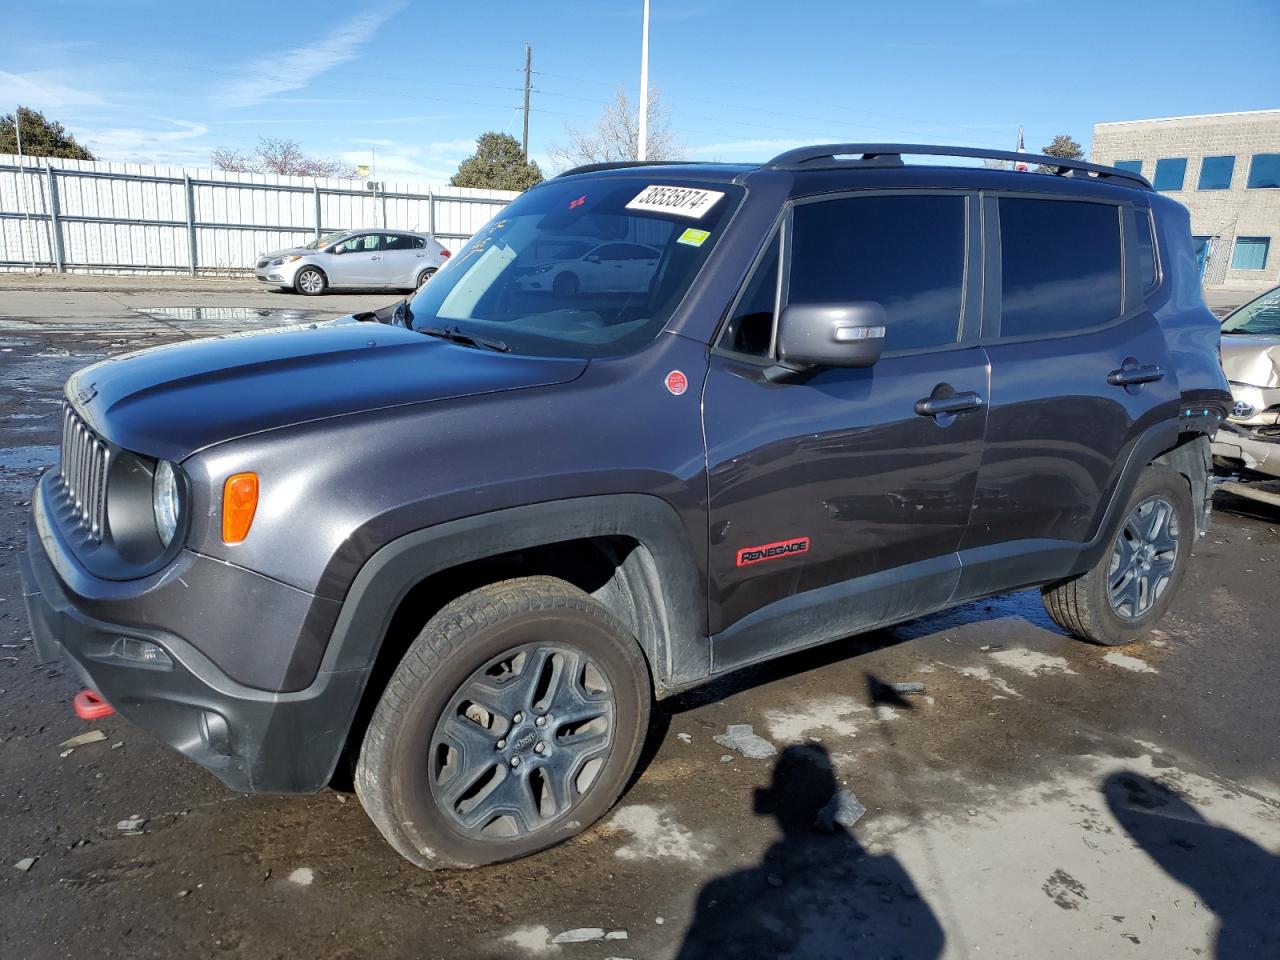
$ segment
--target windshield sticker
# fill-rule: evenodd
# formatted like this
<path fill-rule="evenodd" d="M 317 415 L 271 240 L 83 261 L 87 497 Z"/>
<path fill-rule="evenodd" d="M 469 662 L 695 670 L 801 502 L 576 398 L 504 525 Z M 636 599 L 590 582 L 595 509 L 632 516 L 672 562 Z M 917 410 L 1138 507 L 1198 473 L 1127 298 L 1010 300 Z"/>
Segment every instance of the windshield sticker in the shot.
<path fill-rule="evenodd" d="M 657 185 L 652 185 L 647 187 L 626 205 L 627 209 L 650 212 L 671 214 L 698 219 L 702 217 L 724 196 L 723 192 L 691 188 Z"/>
<path fill-rule="evenodd" d="M 676 239 L 678 243 L 699 247 L 707 240 L 710 235 L 709 231 L 699 229 L 690 227 L 685 229 L 681 235 Z"/>
<path fill-rule="evenodd" d="M 586 195 L 582 195 L 571 201 L 568 206 L 571 211 L 585 204 L 586 200 Z"/>

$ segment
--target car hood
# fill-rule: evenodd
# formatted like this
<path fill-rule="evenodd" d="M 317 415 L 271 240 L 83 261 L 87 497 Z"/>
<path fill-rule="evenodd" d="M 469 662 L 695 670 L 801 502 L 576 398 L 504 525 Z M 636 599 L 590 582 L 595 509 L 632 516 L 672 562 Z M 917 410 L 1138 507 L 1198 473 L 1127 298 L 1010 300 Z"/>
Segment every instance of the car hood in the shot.
<path fill-rule="evenodd" d="M 263 253 L 259 255 L 259 259 L 271 259 L 293 255 L 299 255 L 304 256 L 320 252 L 314 248 L 298 247 L 293 248 L 287 248 Z"/>
<path fill-rule="evenodd" d="M 1229 381 L 1270 389 L 1280 387 L 1280 337 L 1225 334 L 1221 338 L 1221 354 L 1223 371 Z"/>
<path fill-rule="evenodd" d="M 587 368 L 584 360 L 516 356 L 462 346 L 397 327 L 345 318 L 335 321 L 243 333 L 160 347 L 115 357 L 78 371 L 66 382 L 66 397 L 92 427 L 116 445 L 148 455 L 178 461 L 211 444 L 292 424 L 385 408 L 572 381 Z"/>

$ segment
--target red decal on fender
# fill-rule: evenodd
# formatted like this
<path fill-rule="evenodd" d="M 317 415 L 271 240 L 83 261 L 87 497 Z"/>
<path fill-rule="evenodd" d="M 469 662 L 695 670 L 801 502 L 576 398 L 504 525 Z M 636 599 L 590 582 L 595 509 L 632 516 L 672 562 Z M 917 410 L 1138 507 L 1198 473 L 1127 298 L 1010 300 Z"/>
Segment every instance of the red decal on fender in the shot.
<path fill-rule="evenodd" d="M 688 387 L 688 381 L 686 375 L 679 370 L 672 370 L 666 377 L 664 382 L 666 387 L 671 394 L 675 396 L 680 396 L 684 394 Z"/>
<path fill-rule="evenodd" d="M 784 557 L 808 552 L 810 545 L 810 537 L 799 537 L 758 546 L 741 548 L 737 553 L 736 566 L 742 567 Z"/>

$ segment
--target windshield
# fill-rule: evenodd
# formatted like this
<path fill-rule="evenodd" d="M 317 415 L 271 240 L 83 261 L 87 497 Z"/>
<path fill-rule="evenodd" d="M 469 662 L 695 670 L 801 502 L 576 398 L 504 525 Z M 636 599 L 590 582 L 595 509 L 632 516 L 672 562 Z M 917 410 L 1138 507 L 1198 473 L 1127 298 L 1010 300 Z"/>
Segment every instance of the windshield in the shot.
<path fill-rule="evenodd" d="M 523 194 L 487 225 L 410 301 L 410 318 L 413 328 L 443 330 L 500 341 L 515 353 L 551 356 L 598 357 L 628 353 L 652 339 L 665 325 L 718 240 L 744 192 L 733 184 L 657 185 L 648 179 L 607 177 L 549 183 Z"/>
<path fill-rule="evenodd" d="M 1236 310 L 1225 319 L 1222 326 L 1222 333 L 1229 335 L 1269 335 L 1280 336 L 1280 286 L 1267 292 Z"/>
<path fill-rule="evenodd" d="M 333 244 L 347 236 L 347 231 L 333 233 L 323 236 L 304 245 L 304 249 L 319 249 Z"/>

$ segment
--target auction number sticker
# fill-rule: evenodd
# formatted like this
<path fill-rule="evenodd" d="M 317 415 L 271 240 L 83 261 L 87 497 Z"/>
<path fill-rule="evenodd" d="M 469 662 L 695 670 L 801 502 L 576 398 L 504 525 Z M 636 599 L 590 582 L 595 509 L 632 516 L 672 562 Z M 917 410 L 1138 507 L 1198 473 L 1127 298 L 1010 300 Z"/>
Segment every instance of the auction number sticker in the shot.
<path fill-rule="evenodd" d="M 658 185 L 649 185 L 626 205 L 627 209 L 649 212 L 670 214 L 697 219 L 701 218 L 724 196 L 723 192 L 693 188 Z"/>

